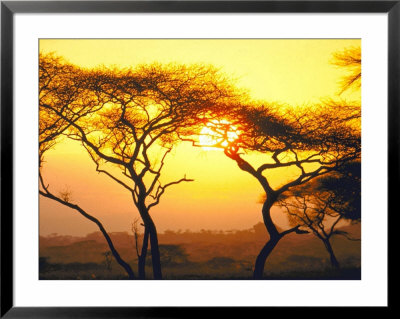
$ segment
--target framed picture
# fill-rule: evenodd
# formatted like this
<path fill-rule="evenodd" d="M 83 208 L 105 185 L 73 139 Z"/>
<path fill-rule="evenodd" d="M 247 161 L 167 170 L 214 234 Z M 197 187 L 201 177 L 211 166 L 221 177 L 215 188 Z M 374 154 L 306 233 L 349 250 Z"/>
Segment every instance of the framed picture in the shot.
<path fill-rule="evenodd" d="M 1 317 L 119 317 L 188 317 L 195 313 L 224 315 L 228 306 L 245 315 L 260 307 L 287 307 L 298 312 L 310 307 L 388 307 L 388 212 L 398 208 L 393 199 L 398 181 L 399 24 L 400 4 L 396 1 L 13 1 L 1 2 Z"/>

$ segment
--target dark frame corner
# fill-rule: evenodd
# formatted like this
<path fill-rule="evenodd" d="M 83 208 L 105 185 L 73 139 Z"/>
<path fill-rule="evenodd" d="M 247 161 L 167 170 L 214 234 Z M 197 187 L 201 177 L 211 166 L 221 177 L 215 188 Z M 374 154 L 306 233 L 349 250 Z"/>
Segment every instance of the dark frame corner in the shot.
<path fill-rule="evenodd" d="M 138 317 L 167 318 L 215 315 L 226 315 L 226 308 L 198 308 L 194 309 L 189 307 L 149 308 L 44 308 L 37 307 L 31 308 L 13 307 L 13 250 L 12 246 L 13 234 L 13 119 L 13 23 L 14 13 L 102 13 L 141 12 L 202 12 L 206 13 L 217 12 L 309 12 L 316 13 L 329 12 L 338 13 L 355 12 L 388 13 L 388 53 L 388 109 L 389 113 L 388 124 L 388 160 L 388 197 L 389 211 L 398 211 L 396 200 L 400 182 L 399 164 L 400 156 L 400 113 L 399 109 L 400 94 L 400 0 L 393 1 L 367 0 L 345 1 L 273 1 L 1 1 L 1 166 L 1 279 L 0 284 L 1 310 L 0 317 L 13 318 L 130 318 Z M 236 308 L 234 313 L 249 316 L 249 308 Z M 297 315 L 307 308 L 291 308 Z"/>

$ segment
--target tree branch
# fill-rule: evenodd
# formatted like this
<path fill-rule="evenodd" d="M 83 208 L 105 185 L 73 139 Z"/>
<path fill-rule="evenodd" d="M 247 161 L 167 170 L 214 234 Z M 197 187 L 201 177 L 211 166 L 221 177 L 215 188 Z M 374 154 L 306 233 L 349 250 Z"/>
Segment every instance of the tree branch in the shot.
<path fill-rule="evenodd" d="M 185 182 L 191 182 L 195 180 L 193 179 L 187 179 L 186 176 L 185 177 L 179 180 L 165 184 L 164 186 L 159 186 L 156 193 L 154 197 L 152 197 L 156 200 L 154 202 L 148 205 L 148 210 L 157 205 L 158 205 L 159 202 L 161 197 L 167 188 L 173 185 L 180 184 L 178 183 Z"/>

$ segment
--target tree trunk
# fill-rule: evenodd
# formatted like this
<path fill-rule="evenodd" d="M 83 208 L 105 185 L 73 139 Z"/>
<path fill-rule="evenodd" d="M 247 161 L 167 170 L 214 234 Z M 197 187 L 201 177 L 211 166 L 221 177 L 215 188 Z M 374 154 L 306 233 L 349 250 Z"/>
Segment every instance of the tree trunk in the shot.
<path fill-rule="evenodd" d="M 148 249 L 149 233 L 146 227 L 145 229 L 143 241 L 141 253 L 138 259 L 138 267 L 139 279 L 145 279 L 145 268 L 147 252 Z"/>
<path fill-rule="evenodd" d="M 162 279 L 161 265 L 159 247 L 158 240 L 157 231 L 154 223 L 143 200 L 142 202 L 138 204 L 139 212 L 143 221 L 146 230 L 148 230 L 149 234 L 151 250 L 152 261 L 153 273 L 153 279 Z"/>
<path fill-rule="evenodd" d="M 161 266 L 160 256 L 158 240 L 157 232 L 154 223 L 153 223 L 149 230 L 150 240 L 152 258 L 153 274 L 153 278 L 156 279 L 162 279 L 162 275 Z"/>
<path fill-rule="evenodd" d="M 332 247 L 330 243 L 329 239 L 324 239 L 326 240 L 323 240 L 325 246 L 330 256 L 330 259 L 332 267 L 339 269 L 340 267 L 340 265 L 335 255 Z"/>
<path fill-rule="evenodd" d="M 255 265 L 255 267 L 253 275 L 253 279 L 262 279 L 264 271 L 265 263 L 268 257 L 272 251 L 279 241 L 281 237 L 277 236 L 279 237 L 272 238 L 272 236 L 270 239 L 265 245 L 262 249 L 257 257 Z"/>
<path fill-rule="evenodd" d="M 279 241 L 282 236 L 279 233 L 271 218 L 270 214 L 270 210 L 276 198 L 273 194 L 267 194 L 267 198 L 263 206 L 262 212 L 263 216 L 264 223 L 266 227 L 269 234 L 270 238 L 263 248 L 261 250 L 256 260 L 253 276 L 253 279 L 262 279 L 264 271 L 265 263 L 268 257 L 272 251 Z"/>

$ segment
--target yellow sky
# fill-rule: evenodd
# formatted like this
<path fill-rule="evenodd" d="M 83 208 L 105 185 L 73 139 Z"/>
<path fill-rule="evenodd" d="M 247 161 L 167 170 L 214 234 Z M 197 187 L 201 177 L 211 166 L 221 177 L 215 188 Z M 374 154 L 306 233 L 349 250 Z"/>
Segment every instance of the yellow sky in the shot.
<path fill-rule="evenodd" d="M 334 96 L 338 93 L 338 82 L 344 74 L 342 70 L 329 63 L 334 52 L 348 47 L 361 45 L 360 40 L 259 40 L 40 40 L 41 52 L 53 52 L 66 58 L 69 62 L 89 68 L 100 65 L 124 67 L 133 67 L 138 64 L 155 62 L 168 63 L 204 63 L 214 65 L 230 76 L 237 79 L 237 86 L 248 89 L 252 98 L 291 104 L 300 106 Z M 172 153 L 165 167 L 164 182 L 181 178 L 185 174 L 196 182 L 177 185 L 168 189 L 158 206 L 153 209 L 152 214 L 159 231 L 170 229 L 194 230 L 207 229 L 246 229 L 261 221 L 261 205 L 257 203 L 262 189 L 251 176 L 237 168 L 236 164 L 220 151 L 208 151 L 192 147 L 188 144 L 181 144 Z M 129 231 L 133 220 L 138 216 L 129 194 L 112 180 L 95 172 L 95 167 L 78 143 L 66 140 L 47 153 L 44 174 L 52 190 L 56 192 L 68 188 L 72 191 L 73 200 L 101 220 L 109 231 Z M 95 226 L 75 212 L 47 199 L 40 199 L 40 234 L 56 233 L 75 235 L 98 230 Z M 271 176 L 273 183 L 278 184 L 288 177 L 288 172 L 281 170 Z M 283 227 L 287 224 L 278 209 L 272 216 Z M 349 91 L 344 97 L 359 99 L 361 93 Z M 255 161 L 261 163 L 260 157 L 250 157 Z"/>

